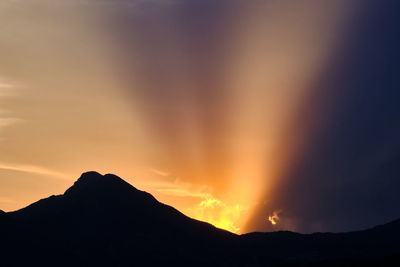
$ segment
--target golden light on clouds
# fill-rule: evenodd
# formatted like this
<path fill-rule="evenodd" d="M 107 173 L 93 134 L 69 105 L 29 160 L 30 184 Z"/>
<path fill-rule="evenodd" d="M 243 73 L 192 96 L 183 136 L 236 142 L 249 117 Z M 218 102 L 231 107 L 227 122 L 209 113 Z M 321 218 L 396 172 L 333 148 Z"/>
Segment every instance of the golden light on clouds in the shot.
<path fill-rule="evenodd" d="M 226 203 L 216 198 L 212 194 L 212 188 L 209 186 L 196 186 L 180 179 L 170 179 L 173 175 L 162 170 L 150 169 L 150 171 L 159 177 L 150 182 L 150 181 L 143 185 L 149 191 L 161 197 L 164 196 L 168 196 L 177 199 L 186 199 L 187 204 L 186 207 L 181 209 L 181 212 L 192 218 L 210 223 L 216 227 L 236 233 L 240 231 L 239 225 L 243 222 L 243 218 L 247 213 L 249 208 L 238 204 Z M 191 201 L 187 201 L 188 197 Z"/>
<path fill-rule="evenodd" d="M 246 208 L 238 204 L 233 205 L 229 205 L 221 201 L 210 196 L 208 196 L 203 200 L 196 206 L 187 210 L 186 214 L 191 217 L 199 220 L 208 222 L 219 228 L 227 230 L 236 233 L 241 229 L 238 224 L 241 217 L 245 214 Z"/>
<path fill-rule="evenodd" d="M 278 223 L 279 219 L 280 219 L 278 215 L 279 215 L 279 213 L 275 211 L 274 211 L 272 216 L 270 216 L 269 215 L 268 220 L 272 225 L 276 225 Z"/>

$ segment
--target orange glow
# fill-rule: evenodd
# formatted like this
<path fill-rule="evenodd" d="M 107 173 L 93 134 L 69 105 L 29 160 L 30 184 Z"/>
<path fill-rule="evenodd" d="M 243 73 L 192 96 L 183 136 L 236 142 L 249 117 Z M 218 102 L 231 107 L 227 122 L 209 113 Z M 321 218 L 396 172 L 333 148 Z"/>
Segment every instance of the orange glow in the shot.
<path fill-rule="evenodd" d="M 180 203 L 182 206 L 182 202 L 186 202 L 185 207 L 180 206 L 181 211 L 188 216 L 198 220 L 207 222 L 219 228 L 235 233 L 240 232 L 240 226 L 243 222 L 243 218 L 247 215 L 248 207 L 236 202 L 230 203 L 225 202 L 213 196 L 211 192 L 212 190 L 210 187 L 204 186 L 197 187 L 189 183 L 182 182 L 181 180 L 177 179 L 168 180 L 166 172 L 158 170 L 155 173 L 154 170 L 149 170 L 152 172 L 160 176 L 161 180 L 157 179 L 153 182 L 147 182 L 144 186 L 148 191 L 159 197 L 161 201 L 169 202 L 171 198 L 175 200 L 177 199 L 181 199 Z M 194 199 L 191 201 L 188 199 Z"/>
<path fill-rule="evenodd" d="M 206 20 L 219 25 L 200 30 L 202 23 L 190 23 L 190 15 L 176 18 L 175 5 L 165 1 L 152 1 L 142 9 L 125 1 L 116 1 L 109 5 L 94 0 L 82 1 L 53 1 L 45 0 L 26 5 L 20 1 L 6 1 L 0 7 L 0 17 L 4 18 L 0 35 L 0 57 L 2 61 L 0 72 L 0 209 L 13 210 L 52 194 L 62 193 L 84 171 L 94 170 L 103 173 L 115 173 L 140 189 L 148 191 L 161 201 L 173 206 L 192 217 L 233 232 L 243 232 L 253 208 L 278 180 L 291 151 L 292 133 L 287 125 L 298 104 L 307 93 L 305 88 L 324 63 L 330 51 L 331 37 L 343 17 L 340 1 L 323 2 L 312 0 L 309 5 L 295 1 L 265 1 L 274 3 L 255 5 L 244 0 L 239 10 L 233 10 L 227 0 L 227 10 L 212 19 L 204 15 Z M 162 4 L 161 13 L 156 8 L 157 20 L 140 13 Z M 275 225 L 279 216 L 271 215 L 269 220 Z M 192 33 L 200 33 L 208 35 L 200 38 Z"/>
<path fill-rule="evenodd" d="M 237 224 L 241 216 L 246 212 L 246 208 L 238 204 L 234 205 L 228 205 L 217 199 L 209 196 L 202 201 L 196 206 L 187 210 L 186 214 L 191 217 L 195 218 L 195 219 L 208 222 L 214 225 L 215 227 L 227 230 L 236 233 L 241 229 Z"/>

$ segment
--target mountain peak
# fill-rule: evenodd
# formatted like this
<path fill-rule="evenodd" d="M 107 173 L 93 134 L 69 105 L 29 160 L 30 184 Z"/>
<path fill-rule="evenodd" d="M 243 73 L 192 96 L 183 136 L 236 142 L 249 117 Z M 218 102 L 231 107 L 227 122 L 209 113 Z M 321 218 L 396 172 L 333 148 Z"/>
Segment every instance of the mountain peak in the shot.
<path fill-rule="evenodd" d="M 103 193 L 115 191 L 122 192 L 127 191 L 138 190 L 128 183 L 116 175 L 110 174 L 103 175 L 97 172 L 93 171 L 89 171 L 82 174 L 78 180 L 65 192 L 65 195 L 85 194 L 92 193 Z"/>

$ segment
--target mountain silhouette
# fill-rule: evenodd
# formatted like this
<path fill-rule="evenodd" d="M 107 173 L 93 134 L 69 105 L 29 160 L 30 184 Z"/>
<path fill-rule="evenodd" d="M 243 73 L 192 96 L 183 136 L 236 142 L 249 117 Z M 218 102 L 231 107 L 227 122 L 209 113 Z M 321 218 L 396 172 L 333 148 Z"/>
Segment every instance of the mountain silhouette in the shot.
<path fill-rule="evenodd" d="M 170 206 L 160 203 L 150 194 L 139 190 L 115 175 L 110 174 L 102 175 L 96 172 L 86 172 L 63 194 L 43 199 L 17 211 L 7 213 L 0 210 L 0 266 L 194 266 L 265 266 L 298 265 L 391 265 L 400 264 L 400 220 L 364 231 L 334 234 L 330 233 L 318 233 L 307 235 L 290 232 L 256 233 L 238 235 L 216 228 L 210 224 L 189 218 Z"/>

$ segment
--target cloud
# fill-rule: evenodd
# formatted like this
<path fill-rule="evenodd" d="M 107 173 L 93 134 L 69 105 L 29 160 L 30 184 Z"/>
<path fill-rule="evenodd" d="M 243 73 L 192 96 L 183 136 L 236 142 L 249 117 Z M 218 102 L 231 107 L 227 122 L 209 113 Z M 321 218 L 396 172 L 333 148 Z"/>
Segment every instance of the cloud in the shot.
<path fill-rule="evenodd" d="M 178 197 L 189 197 L 202 198 L 206 198 L 210 196 L 209 190 L 207 187 L 203 186 L 196 187 L 189 183 L 180 182 L 179 178 L 174 180 L 159 181 L 149 182 L 148 184 L 151 189 L 160 193 L 171 196 Z"/>
<path fill-rule="evenodd" d="M 219 228 L 227 230 L 236 233 L 241 229 L 236 225 L 240 219 L 247 210 L 247 208 L 241 205 L 229 205 L 218 199 L 211 196 L 209 196 L 203 200 L 196 206 L 187 210 L 186 213 L 190 216 L 194 218 L 199 220 L 208 222 Z"/>
<path fill-rule="evenodd" d="M 17 92 L 16 88 L 19 87 L 17 84 L 8 82 L 3 78 L 0 77 L 0 98 L 11 97 L 17 96 Z M 22 120 L 21 119 L 10 117 L 6 116 L 8 115 L 6 114 L 10 112 L 6 110 L 0 110 L 0 128 L 8 126 L 18 122 Z"/>
<path fill-rule="evenodd" d="M 33 165 L 17 164 L 12 164 L 0 163 L 0 169 L 5 170 L 17 171 L 22 172 L 32 173 L 45 175 L 64 179 L 68 179 L 69 176 L 67 174 L 59 172 L 45 168 L 38 166 Z"/>
<path fill-rule="evenodd" d="M 0 203 L 3 204 L 15 203 L 15 200 L 5 197 L 0 197 Z"/>
<path fill-rule="evenodd" d="M 194 192 L 192 192 L 186 189 L 182 188 L 158 188 L 157 191 L 164 194 L 172 196 L 181 197 L 194 197 L 203 198 L 209 194 Z"/>
<path fill-rule="evenodd" d="M 150 171 L 157 175 L 166 177 L 170 175 L 170 173 L 156 169 L 150 169 Z"/>
<path fill-rule="evenodd" d="M 17 88 L 19 88 L 22 86 L 15 83 L 12 83 L 7 81 L 3 78 L 0 77 L 0 97 L 9 97 L 16 96 L 17 94 Z"/>
<path fill-rule="evenodd" d="M 22 121 L 21 119 L 13 118 L 1 118 L 0 116 L 0 128 L 3 127 L 11 125 L 20 121 Z M 1 112 L 0 114 L 1 116 Z"/>
<path fill-rule="evenodd" d="M 276 225 L 278 222 L 280 218 L 279 217 L 279 212 L 275 211 L 274 211 L 272 215 L 273 216 L 269 216 L 268 218 L 268 221 L 270 221 L 272 225 Z"/>
<path fill-rule="evenodd" d="M 0 82 L 0 88 L 5 89 L 9 88 L 13 88 L 16 87 L 12 84 L 3 82 Z"/>

